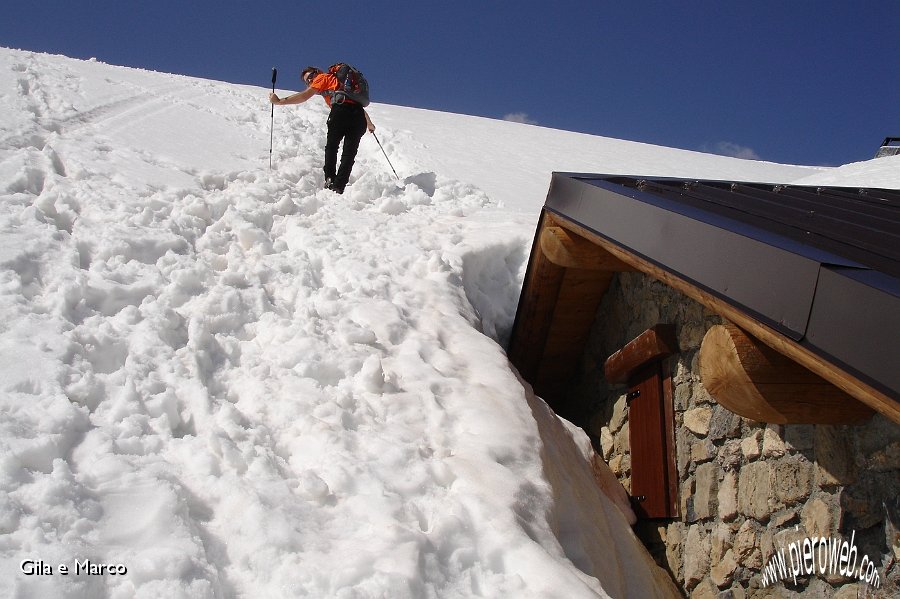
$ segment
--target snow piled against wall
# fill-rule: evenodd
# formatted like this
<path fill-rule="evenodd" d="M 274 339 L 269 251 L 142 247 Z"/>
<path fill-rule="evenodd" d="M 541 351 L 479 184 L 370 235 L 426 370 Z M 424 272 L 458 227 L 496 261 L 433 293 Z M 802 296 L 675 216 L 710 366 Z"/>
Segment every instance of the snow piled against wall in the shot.
<path fill-rule="evenodd" d="M 524 198 L 522 209 L 509 210 L 475 184 L 438 169 L 412 131 L 387 126 L 401 108 L 372 106 L 379 136 L 404 180 L 395 180 L 374 140 L 365 138 L 351 184 L 341 196 L 322 189 L 321 159 L 326 112 L 320 102 L 276 111 L 274 169 L 268 170 L 269 112 L 265 90 L 3 49 L 0 53 L 0 244 L 0 595 L 20 597 L 526 597 L 667 596 L 672 588 L 631 533 L 621 489 L 602 495 L 594 481 L 585 435 L 561 423 L 512 371 L 500 344 L 510 327 L 540 198 Z M 75 570 L 105 564 L 122 565 L 128 573 L 96 575 Z"/>

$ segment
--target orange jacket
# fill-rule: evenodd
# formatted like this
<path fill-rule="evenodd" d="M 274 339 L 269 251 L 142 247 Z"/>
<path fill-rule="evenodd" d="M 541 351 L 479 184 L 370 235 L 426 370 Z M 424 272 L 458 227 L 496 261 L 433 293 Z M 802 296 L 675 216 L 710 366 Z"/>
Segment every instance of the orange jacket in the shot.
<path fill-rule="evenodd" d="M 337 90 L 340 87 L 336 77 L 332 74 L 325 72 L 321 72 L 312 79 L 309 84 L 309 87 L 316 89 L 320 96 L 324 92 Z M 326 94 L 322 96 L 329 107 L 331 106 L 331 94 Z"/>
<path fill-rule="evenodd" d="M 313 78 L 309 84 L 309 87 L 316 89 L 318 94 L 322 95 L 327 105 L 331 108 L 332 102 L 332 94 L 325 92 L 332 92 L 341 88 L 336 76 L 327 72 L 321 72 Z M 356 102 L 348 98 L 343 101 L 350 104 L 356 104 Z"/>

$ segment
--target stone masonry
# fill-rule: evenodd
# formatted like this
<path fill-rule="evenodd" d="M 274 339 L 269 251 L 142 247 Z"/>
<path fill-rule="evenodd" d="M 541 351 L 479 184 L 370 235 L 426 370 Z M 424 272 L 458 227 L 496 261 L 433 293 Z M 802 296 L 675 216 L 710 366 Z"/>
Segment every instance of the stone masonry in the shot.
<path fill-rule="evenodd" d="M 584 357 L 583 374 L 572 395 L 580 409 L 578 418 L 626 489 L 630 490 L 631 466 L 629 440 L 632 428 L 622 387 L 609 386 L 603 378 L 602 367 L 607 357 L 648 328 L 660 322 L 675 324 L 680 351 L 667 362 L 674 392 L 676 454 L 681 518 L 639 522 L 635 528 L 654 556 L 691 598 L 844 597 L 900 597 L 900 426 L 878 415 L 860 426 L 776 425 L 756 422 L 737 416 L 716 403 L 703 387 L 697 362 L 702 338 L 709 327 L 722 322 L 721 317 L 665 285 L 637 272 L 618 274 L 599 309 Z M 853 540 L 860 558 L 867 556 L 879 578 L 879 587 L 837 574 L 810 574 L 763 585 L 763 569 L 777 552 L 810 536 Z"/>

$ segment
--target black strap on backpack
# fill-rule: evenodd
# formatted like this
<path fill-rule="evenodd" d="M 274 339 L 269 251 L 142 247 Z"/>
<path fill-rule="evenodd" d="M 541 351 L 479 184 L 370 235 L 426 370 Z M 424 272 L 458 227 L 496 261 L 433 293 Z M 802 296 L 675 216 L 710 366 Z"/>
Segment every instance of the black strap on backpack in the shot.
<path fill-rule="evenodd" d="M 359 70 L 345 63 L 336 63 L 329 68 L 328 72 L 336 77 L 339 87 L 335 90 L 331 90 L 321 93 L 331 98 L 332 105 L 347 102 L 357 103 L 364 107 L 368 106 L 369 102 L 369 88 L 367 80 Z"/>

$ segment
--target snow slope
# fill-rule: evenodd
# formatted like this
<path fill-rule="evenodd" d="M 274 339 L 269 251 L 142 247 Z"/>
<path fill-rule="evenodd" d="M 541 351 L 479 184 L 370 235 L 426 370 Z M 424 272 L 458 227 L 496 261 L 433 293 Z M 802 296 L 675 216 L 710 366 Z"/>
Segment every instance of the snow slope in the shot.
<path fill-rule="evenodd" d="M 821 172 L 826 169 L 745 160 L 552 129 L 497 120 L 393 106 L 379 106 L 371 112 L 378 115 L 378 122 L 411 137 L 423 158 L 415 164 L 449 176 L 472 182 L 503 206 L 528 212 L 534 222 L 549 189 L 550 175 L 553 171 L 681 177 L 786 183 Z"/>
<path fill-rule="evenodd" d="M 321 101 L 276 109 L 274 169 L 268 170 L 270 113 L 266 90 L 5 49 L 0 51 L 0 527 L 0 595 L 20 597 L 664 597 L 674 590 L 631 533 L 625 496 L 583 434 L 556 418 L 510 368 L 501 345 L 510 328 L 529 246 L 551 169 L 780 180 L 828 174 L 820 169 L 750 162 L 474 118 L 375 104 L 370 109 L 381 142 L 404 181 L 396 181 L 371 135 L 364 139 L 351 184 L 342 197 L 322 189 L 321 161 L 326 111 Z M 94 575 L 76 572 L 84 563 L 124 565 L 126 574 Z M 40 562 L 46 573 L 33 575 L 25 562 Z"/>

